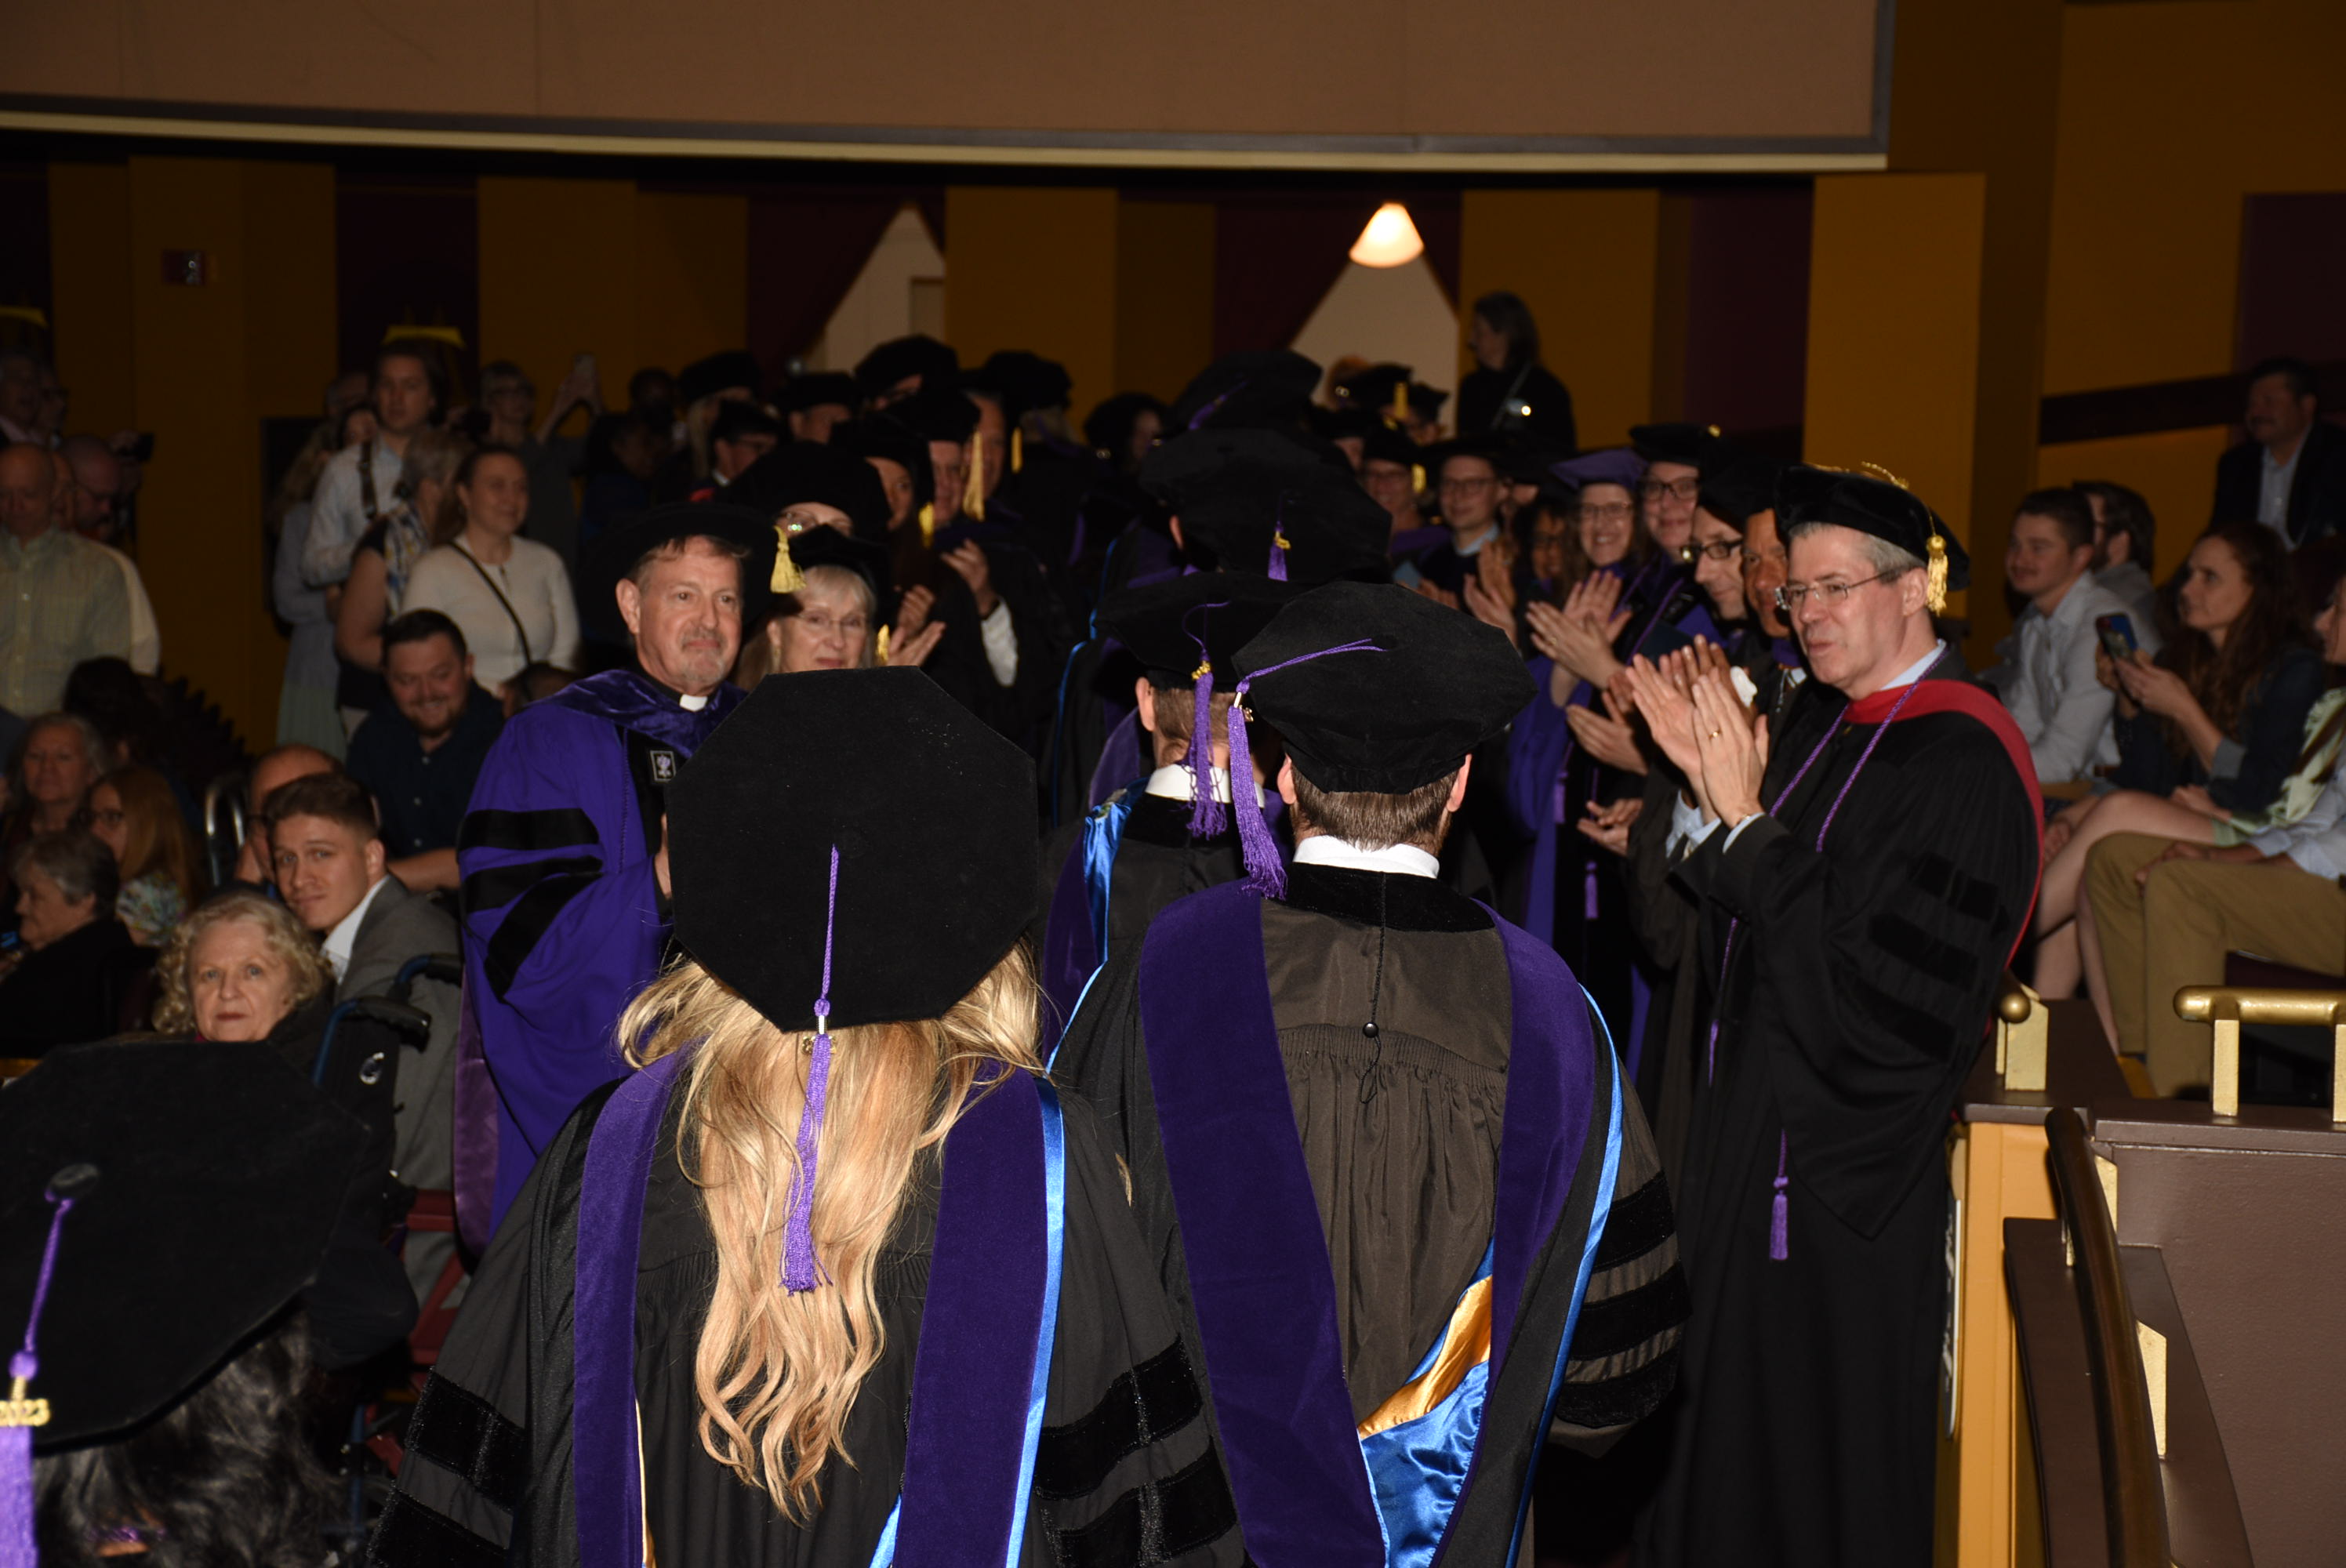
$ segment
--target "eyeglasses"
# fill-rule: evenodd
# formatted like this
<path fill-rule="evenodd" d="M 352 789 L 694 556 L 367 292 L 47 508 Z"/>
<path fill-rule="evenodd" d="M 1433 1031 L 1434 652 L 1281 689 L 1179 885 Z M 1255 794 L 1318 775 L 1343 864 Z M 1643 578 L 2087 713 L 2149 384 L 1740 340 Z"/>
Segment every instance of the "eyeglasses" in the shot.
<path fill-rule="evenodd" d="M 822 638 L 836 634 L 853 639 L 864 636 L 870 629 L 870 620 L 859 616 L 835 620 L 826 616 L 802 612 L 796 619 L 807 633 Z"/>
<path fill-rule="evenodd" d="M 1576 516 L 1580 522 L 1611 522 L 1627 523 L 1633 519 L 1635 513 L 1633 504 L 1627 503 L 1592 504 L 1584 503 L 1576 508 Z"/>
<path fill-rule="evenodd" d="M 1640 483 L 1639 494 L 1649 502 L 1658 501 L 1668 495 L 1682 501 L 1694 501 L 1698 495 L 1698 477 L 1690 476 L 1670 481 L 1647 479 Z"/>
<path fill-rule="evenodd" d="M 1496 484 L 1495 479 L 1488 476 L 1465 478 L 1444 477 L 1439 481 L 1438 488 L 1441 492 L 1474 493 L 1489 490 Z"/>
<path fill-rule="evenodd" d="M 1688 545 L 1680 547 L 1678 553 L 1678 559 L 1685 564 L 1693 564 L 1698 558 L 1706 559 L 1715 563 L 1725 563 L 1740 553 L 1740 545 L 1733 541 L 1723 541 L 1703 545 Z"/>
<path fill-rule="evenodd" d="M 1846 603 L 1856 588 L 1872 583 L 1888 580 L 1904 574 L 1883 572 L 1854 582 L 1825 581 L 1812 585 L 1789 584 L 1776 589 L 1772 595 L 1777 607 L 1786 613 L 1796 613 L 1812 594 L 1827 610 L 1836 609 Z"/>

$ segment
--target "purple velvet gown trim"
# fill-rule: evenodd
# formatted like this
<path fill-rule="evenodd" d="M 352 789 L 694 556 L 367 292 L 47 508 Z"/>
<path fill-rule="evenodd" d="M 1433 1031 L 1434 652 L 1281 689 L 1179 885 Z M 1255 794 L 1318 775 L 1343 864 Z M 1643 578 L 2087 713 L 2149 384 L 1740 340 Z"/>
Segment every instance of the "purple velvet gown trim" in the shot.
<path fill-rule="evenodd" d="M 1357 1438 L 1337 1325 L 1332 1267 L 1296 1130 L 1264 963 L 1260 900 L 1240 882 L 1196 893 L 1168 907 L 1148 931 L 1138 975 L 1143 1038 L 1211 1390 L 1250 1554 L 1263 1565 L 1383 1563 L 1383 1538 Z M 1509 965 L 1514 1023 L 1494 1226 L 1493 1375 L 1503 1375 L 1535 1259 L 1563 1216 L 1590 1125 L 1597 1073 L 1586 999 L 1567 967 L 1544 942 L 1500 920 Z"/>
<path fill-rule="evenodd" d="M 1029 1411 L 1045 1316 L 1049 1221 L 1040 1083 L 1020 1073 L 1015 1082 L 978 1092 L 946 1139 L 937 1225 L 914 1367 L 896 1562 L 930 1568 L 994 1568 L 1013 1559 L 1010 1536 L 1019 1518 Z M 672 1087 L 688 1062 L 679 1052 L 647 1066 L 615 1092 L 591 1132 L 581 1192 L 575 1282 L 573 1458 L 580 1568 L 640 1568 L 644 1543 L 635 1380 L 636 1304 L 646 1185 Z"/>

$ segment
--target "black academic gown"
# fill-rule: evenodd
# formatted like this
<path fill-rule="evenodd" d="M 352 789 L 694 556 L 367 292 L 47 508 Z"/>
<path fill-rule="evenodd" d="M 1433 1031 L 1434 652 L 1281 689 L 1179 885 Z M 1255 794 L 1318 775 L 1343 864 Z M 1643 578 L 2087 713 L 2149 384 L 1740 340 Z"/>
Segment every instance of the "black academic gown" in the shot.
<path fill-rule="evenodd" d="M 1066 1232 L 1056 1331 L 1021 1564 L 1168 1563 L 1235 1565 L 1243 1556 L 1227 1485 L 1202 1413 L 1200 1391 L 1125 1204 L 1122 1182 L 1096 1115 L 1066 1097 Z M 609 1091 L 593 1095 L 548 1149 L 489 1250 L 407 1431 L 407 1459 L 368 1560 L 393 1566 L 579 1562 L 571 1465 L 571 1324 L 581 1184 L 588 1137 Z M 843 1435 L 852 1465 L 834 1457 L 822 1468 L 821 1511 L 804 1526 L 787 1522 L 766 1492 L 746 1485 L 709 1456 L 699 1439 L 694 1355 L 718 1273 L 714 1245 L 699 1199 L 675 1156 L 680 1095 L 666 1115 L 647 1190 L 637 1286 L 636 1384 L 640 1410 L 647 1527 L 660 1563 L 737 1568 L 867 1568 L 898 1495 L 941 1186 L 937 1151 L 924 1150 L 876 1278 L 886 1346 L 852 1406 Z M 1142 1556 L 1144 1539 L 1163 1556 Z"/>
<path fill-rule="evenodd" d="M 899 589 L 927 585 L 937 597 L 930 616 L 944 622 L 945 631 L 922 668 L 984 722 L 1034 753 L 1042 744 L 1057 694 L 1059 676 L 1072 640 L 1037 557 L 1013 539 L 1007 526 L 963 521 L 937 541 L 943 547 L 974 537 L 986 556 L 992 586 L 1013 617 L 1018 666 L 1010 685 L 1000 683 L 988 659 L 974 595 L 956 571 L 933 553 L 916 548 L 900 553 L 894 567 Z"/>
<path fill-rule="evenodd" d="M 1674 1186 L 1681 1175 L 1693 1095 L 1717 973 L 1704 965 L 1702 904 L 1674 875 L 1688 847 L 1670 844 L 1674 807 L 1686 783 L 1668 759 L 1650 754 L 1641 811 L 1629 835 L 1625 872 L 1628 921 L 1649 964 L 1668 979 L 1649 1005 L 1640 1058 L 1641 1085 L 1664 1166 Z M 1736 643 L 1731 657 L 1755 682 L 1755 708 L 1769 718 L 1771 733 L 1780 727 L 1803 673 L 1780 664 L 1770 640 L 1747 631 Z"/>
<path fill-rule="evenodd" d="M 1191 801 L 1139 792 L 1120 837 L 1110 883 L 1108 952 L 1112 953 L 1137 942 L 1154 915 L 1177 898 L 1244 876 L 1244 864 L 1235 825 L 1212 837 L 1194 838 L 1188 832 Z M 1081 855 L 1085 824 L 1081 818 L 1045 836 L 1035 935 L 1039 948 L 1045 940 L 1045 926 L 1070 856 Z"/>
<path fill-rule="evenodd" d="M 1729 846 L 1721 828 L 1691 854 L 1677 874 L 1704 904 L 1706 971 L 1721 975 L 1715 1055 L 1702 1043 L 1678 1208 L 1692 1301 L 1668 1477 L 1641 1522 L 1635 1561 L 1644 1568 L 1734 1564 L 1864 1568 L 1930 1562 L 1938 1357 L 1947 1302 L 1944 1135 L 1958 1092 L 1984 1036 L 1997 984 L 2034 901 L 2039 833 L 2017 733 L 1989 698 L 1975 711 L 1917 711 L 1889 724 L 1841 724 L 1846 699 L 1812 680 L 1794 700 L 1771 750 L 1764 799 L 1776 804 Z M 1960 659 L 1945 654 L 1923 684 L 1966 681 Z M 1785 1199 L 1780 1248 L 1773 1245 L 1779 1173 Z M 1813 752 L 1817 759 L 1783 800 L 1778 799 Z"/>
<path fill-rule="evenodd" d="M 1432 879 L 1302 864 L 1290 868 L 1287 898 L 1261 901 L 1263 954 L 1289 1094 L 1335 1278 L 1338 1328 L 1354 1419 L 1365 1419 L 1410 1378 L 1414 1363 L 1438 1339 L 1491 1240 L 1513 1022 L 1507 958 L 1490 913 Z M 1599 1112 L 1542 1257 L 1575 1255 L 1601 1227 L 1592 1277 L 1551 1409 L 1560 1435 L 1599 1443 L 1650 1410 L 1669 1390 L 1685 1305 L 1667 1194 L 1641 1114 L 1625 1097 L 1612 1200 L 1596 1211 L 1605 1118 Z M 1141 1020 L 1141 943 L 1112 954 L 1063 1044 L 1056 1071 L 1095 1103 L 1130 1172 L 1133 1208 L 1180 1320 L 1193 1365 L 1207 1363 Z M 1504 1563 L 1519 1501 L 1536 1461 L 1553 1367 L 1511 1358 L 1490 1386 L 1476 1476 L 1459 1502 L 1445 1563 Z M 1545 1335 L 1554 1355 L 1571 1310 L 1571 1271 L 1544 1264 L 1519 1308 L 1517 1345 Z M 1598 1104 L 1610 1100 L 1615 1063 L 1598 1049 Z M 1382 1022 L 1375 1039 L 1362 1031 L 1372 1006 Z"/>

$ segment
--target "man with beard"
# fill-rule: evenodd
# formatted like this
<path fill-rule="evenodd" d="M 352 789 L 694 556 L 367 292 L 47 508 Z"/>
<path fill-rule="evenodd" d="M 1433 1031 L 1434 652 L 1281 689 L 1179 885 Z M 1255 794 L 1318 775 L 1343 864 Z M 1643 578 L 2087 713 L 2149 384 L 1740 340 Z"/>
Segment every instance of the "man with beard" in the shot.
<path fill-rule="evenodd" d="M 351 738 L 347 771 L 372 792 L 380 809 L 382 840 L 392 859 L 388 870 L 413 891 L 452 890 L 458 886 L 456 844 L 474 785 L 505 722 L 499 701 L 474 683 L 473 660 L 460 628 L 444 614 L 429 609 L 406 612 L 387 623 L 382 635 L 385 680 L 393 705 L 370 716 Z"/>
<path fill-rule="evenodd" d="M 666 852 L 664 794 L 688 759 L 742 697 L 729 682 L 745 621 L 753 623 L 769 590 L 776 541 L 770 520 L 717 502 L 663 505 L 603 535 L 588 562 L 592 613 L 621 621 L 634 646 L 635 665 L 593 676 L 522 710 L 507 725 L 483 768 L 459 840 L 467 998 L 495 1103 L 493 1226 L 517 1193 L 537 1156 L 584 1095 L 627 1073 L 612 1030 L 625 1005 L 658 972 L 670 940 L 668 904 L 659 890 Z M 459 1125 L 485 1122 L 481 1083 L 459 1068 Z M 479 1203 L 484 1172 L 468 1169 L 459 1155 L 459 1212 Z"/>

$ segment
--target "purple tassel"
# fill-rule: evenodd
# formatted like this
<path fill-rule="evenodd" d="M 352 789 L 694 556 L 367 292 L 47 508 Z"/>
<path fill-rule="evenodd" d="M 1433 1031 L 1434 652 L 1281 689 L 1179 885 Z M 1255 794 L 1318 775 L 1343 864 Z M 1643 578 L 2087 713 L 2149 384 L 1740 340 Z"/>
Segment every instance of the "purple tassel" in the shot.
<path fill-rule="evenodd" d="M 1267 566 L 1267 575 L 1270 580 L 1283 583 L 1288 581 L 1287 556 L 1289 543 L 1282 532 L 1275 530 Z"/>
<path fill-rule="evenodd" d="M 1227 719 L 1233 799 L 1231 809 L 1236 818 L 1249 888 L 1266 897 L 1283 898 L 1286 887 L 1283 864 L 1259 800 L 1250 806 L 1240 795 L 1241 780 L 1251 787 L 1253 771 L 1247 735 L 1244 699 L 1249 682 L 1241 680 L 1234 694 Z"/>
<path fill-rule="evenodd" d="M 1215 799 L 1211 786 L 1210 754 L 1210 708 L 1214 687 L 1210 661 L 1201 661 L 1196 672 L 1193 718 L 1188 761 L 1193 783 L 1193 806 L 1188 830 L 1192 838 L 1211 838 L 1223 832 L 1228 823 L 1223 805 Z M 1232 791 L 1234 803 L 1238 799 L 1238 784 L 1233 774 Z"/>
<path fill-rule="evenodd" d="M 1787 1188 L 1789 1184 L 1788 1168 L 1788 1135 L 1780 1131 L 1780 1155 L 1779 1168 L 1773 1181 L 1774 1194 L 1771 1204 L 1770 1258 L 1780 1263 L 1789 1258 L 1788 1227 L 1789 1209 Z"/>
<path fill-rule="evenodd" d="M 782 1253 L 781 1285 L 794 1294 L 816 1288 L 822 1279 L 812 1245 L 811 1222 L 819 1164 L 819 1137 L 825 1114 L 832 1044 L 829 1030 L 832 951 L 840 856 L 836 844 L 831 848 L 821 995 L 813 1006 L 817 1023 L 801 1115 L 794 1141 L 800 1166 L 786 1226 Z"/>
<path fill-rule="evenodd" d="M 55 1208 L 31 1303 L 23 1344 L 9 1360 L 10 1386 L 6 1403 L 0 1406 L 0 1568 L 37 1568 L 38 1556 L 35 1532 L 33 1428 L 50 1420 L 46 1400 L 28 1400 L 26 1386 L 38 1375 L 37 1331 L 53 1278 L 64 1218 L 76 1200 L 59 1194 L 53 1184 L 46 1196 Z M 63 1176 L 87 1171 L 88 1167 L 69 1167 Z"/>
<path fill-rule="evenodd" d="M 1719 1031 L 1719 1023 L 1715 1017 L 1709 1024 L 1706 1055 L 1706 1084 L 1715 1082 L 1715 1066 L 1716 1050 Z"/>
<path fill-rule="evenodd" d="M 1238 823 L 1249 888 L 1264 896 L 1278 898 L 1285 896 L 1284 868 L 1259 799 L 1250 809 L 1240 800 L 1239 790 L 1253 786 L 1253 770 L 1245 726 L 1244 697 L 1253 681 L 1278 670 L 1335 654 L 1361 651 L 1384 652 L 1377 644 L 1364 638 L 1304 654 L 1262 668 L 1241 679 L 1235 690 L 1228 721 L 1234 815 Z"/>
<path fill-rule="evenodd" d="M 35 1508 L 31 1425 L 0 1426 L 0 1568 L 36 1568 L 38 1559 L 34 1532 Z M 11 1376 L 30 1376 L 26 1367 L 37 1369 L 37 1359 L 19 1354 L 10 1361 Z"/>

